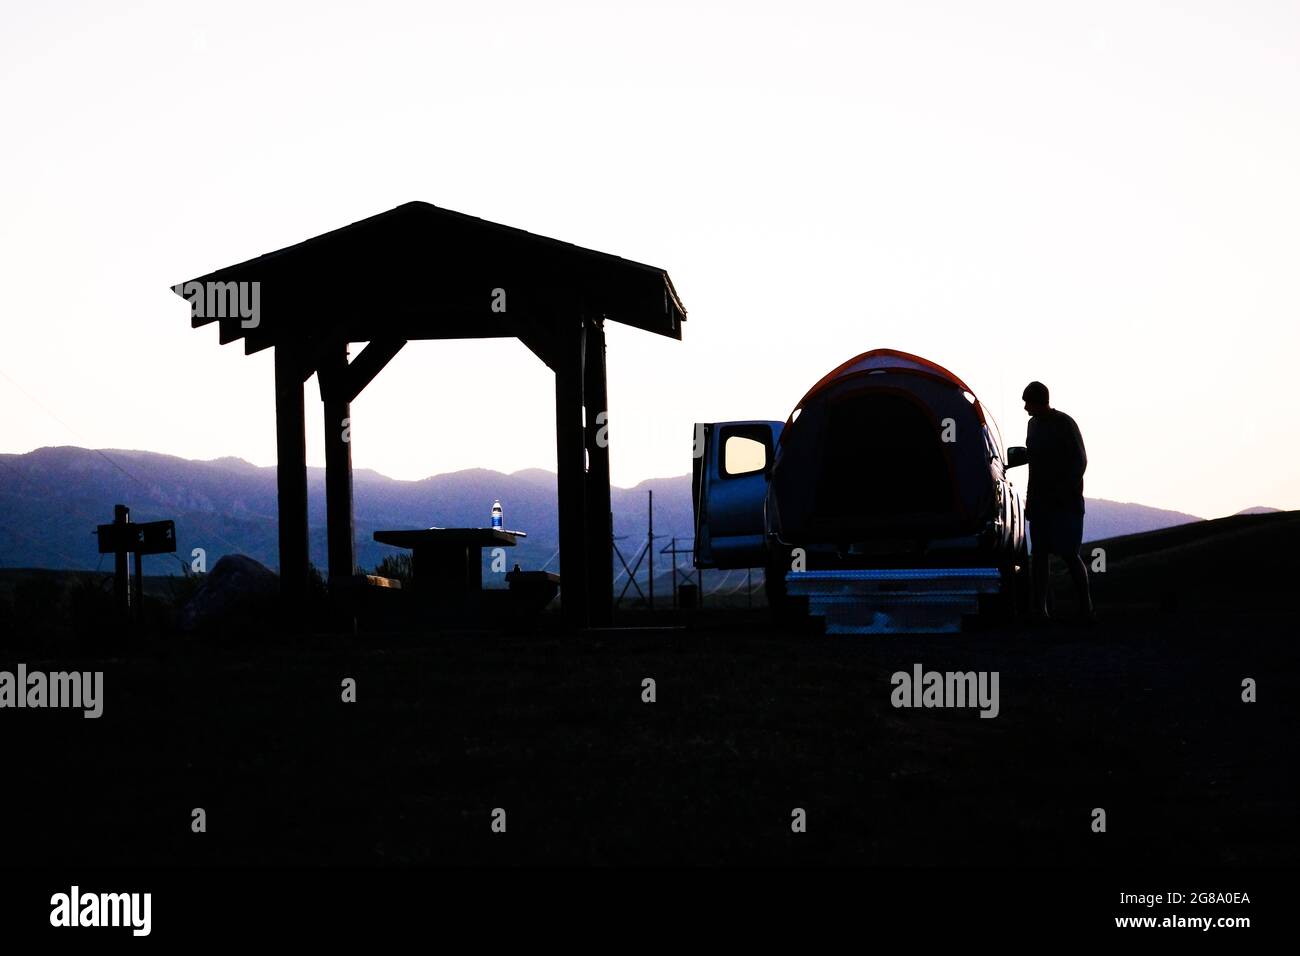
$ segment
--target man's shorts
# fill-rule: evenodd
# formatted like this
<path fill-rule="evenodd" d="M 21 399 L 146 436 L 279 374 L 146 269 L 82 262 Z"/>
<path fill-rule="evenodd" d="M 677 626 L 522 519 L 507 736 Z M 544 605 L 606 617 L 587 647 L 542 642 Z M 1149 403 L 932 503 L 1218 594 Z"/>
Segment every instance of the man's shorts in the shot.
<path fill-rule="evenodd" d="M 1031 552 L 1063 555 L 1077 555 L 1082 542 L 1084 514 L 1080 512 L 1066 511 L 1044 511 L 1035 514 L 1028 522 Z"/>

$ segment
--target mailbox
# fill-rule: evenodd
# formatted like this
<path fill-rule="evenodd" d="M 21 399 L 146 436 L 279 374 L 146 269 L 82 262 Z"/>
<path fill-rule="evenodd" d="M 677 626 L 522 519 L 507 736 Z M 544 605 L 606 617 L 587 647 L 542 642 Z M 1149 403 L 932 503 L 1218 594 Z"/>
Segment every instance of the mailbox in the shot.
<path fill-rule="evenodd" d="M 130 552 L 140 555 L 147 554 L 172 553 L 176 551 L 174 520 L 164 520 L 151 522 L 102 524 L 97 527 L 99 554 Z"/>

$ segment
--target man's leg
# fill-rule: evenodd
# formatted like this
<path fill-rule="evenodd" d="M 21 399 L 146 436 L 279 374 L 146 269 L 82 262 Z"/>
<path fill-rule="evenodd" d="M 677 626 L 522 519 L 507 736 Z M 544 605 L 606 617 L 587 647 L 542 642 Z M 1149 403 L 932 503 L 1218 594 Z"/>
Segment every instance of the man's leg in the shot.
<path fill-rule="evenodd" d="M 1065 545 L 1062 555 L 1074 586 L 1080 615 L 1086 621 L 1091 622 L 1095 617 L 1090 591 L 1087 569 L 1079 554 L 1083 535 L 1083 513 L 1080 511 L 1063 518 L 1061 526 L 1063 533 L 1069 533 L 1061 543 Z"/>
<path fill-rule="evenodd" d="M 1063 555 L 1068 571 L 1073 582 L 1081 615 L 1086 619 L 1091 619 L 1095 616 L 1090 591 L 1089 580 L 1086 565 L 1076 551 L 1070 554 Z"/>

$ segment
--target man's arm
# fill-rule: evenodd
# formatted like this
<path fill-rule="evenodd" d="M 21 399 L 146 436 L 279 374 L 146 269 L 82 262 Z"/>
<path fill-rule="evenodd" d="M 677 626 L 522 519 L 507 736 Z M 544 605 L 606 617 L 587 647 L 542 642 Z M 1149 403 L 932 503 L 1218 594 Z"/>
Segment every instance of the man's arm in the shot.
<path fill-rule="evenodd" d="M 1074 473 L 1080 477 L 1086 472 L 1087 462 L 1087 458 L 1086 449 L 1079 429 L 1076 422 L 1071 417 L 1070 424 L 1076 458 L 1075 461 L 1075 469 Z"/>
<path fill-rule="evenodd" d="M 1025 449 L 1026 447 L 1026 462 L 1032 464 L 1034 460 L 1035 452 L 1040 449 L 1039 440 L 1039 424 L 1037 418 L 1031 417 L 1027 423 Z"/>

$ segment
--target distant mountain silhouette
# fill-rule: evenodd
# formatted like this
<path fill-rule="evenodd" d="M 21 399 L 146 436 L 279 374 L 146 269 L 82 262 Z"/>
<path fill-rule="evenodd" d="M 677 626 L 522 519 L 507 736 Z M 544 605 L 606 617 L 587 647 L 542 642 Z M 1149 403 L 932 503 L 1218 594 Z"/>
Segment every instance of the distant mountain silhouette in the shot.
<path fill-rule="evenodd" d="M 1236 515 L 1254 515 L 1280 513 L 1281 509 L 1264 506 L 1254 506 L 1242 510 L 1236 513 Z"/>
<path fill-rule="evenodd" d="M 1092 541 L 1148 531 L 1204 520 L 1200 516 L 1128 502 L 1118 502 L 1105 499 L 1087 498 L 1086 502 L 1084 540 Z"/>
<path fill-rule="evenodd" d="M 94 568 L 101 564 L 93 534 L 95 524 L 110 522 L 114 503 L 130 505 L 133 520 L 175 519 L 179 554 L 188 563 L 192 548 L 204 548 L 209 568 L 225 553 L 244 553 L 274 568 L 278 564 L 275 467 L 259 467 L 234 457 L 197 461 L 152 452 L 61 447 L 46 447 L 21 455 L 0 455 L 0 567 Z M 534 569 L 549 561 L 558 549 L 554 472 L 534 468 L 507 474 L 485 469 L 470 469 L 412 481 L 395 480 L 363 468 L 353 472 L 358 564 L 370 569 L 395 550 L 374 543 L 371 534 L 378 529 L 486 525 L 494 497 L 503 502 L 506 527 L 528 531 L 526 543 L 509 553 L 510 562 Z M 612 488 L 615 535 L 630 564 L 645 537 L 648 489 L 654 491 L 654 524 L 659 546 L 667 546 L 670 537 L 688 538 L 693 534 L 689 474 L 644 481 L 632 488 Z M 1197 516 L 1137 504 L 1088 499 L 1085 536 L 1090 541 L 1199 521 Z M 324 470 L 312 467 L 308 472 L 311 558 L 318 567 L 326 565 Z M 180 570 L 176 559 L 159 556 L 145 559 L 148 574 Z"/>
<path fill-rule="evenodd" d="M 93 533 L 96 524 L 111 522 L 114 503 L 128 504 L 134 521 L 175 519 L 179 554 L 188 561 L 193 548 L 204 548 L 209 568 L 225 553 L 244 553 L 274 568 L 278 563 L 276 470 L 230 457 L 200 462 L 154 452 L 87 449 L 65 446 L 41 448 L 23 455 L 0 455 L 0 567 L 94 568 L 101 563 Z M 526 542 L 509 552 L 510 562 L 536 568 L 548 561 L 558 549 L 555 473 L 535 468 L 509 474 L 474 468 L 414 481 L 394 480 L 369 469 L 354 470 L 357 559 L 361 566 L 373 569 L 385 555 L 399 552 L 373 542 L 371 534 L 379 529 L 487 525 L 494 497 L 502 499 L 507 527 L 528 532 Z M 644 536 L 648 489 L 655 491 L 655 535 L 688 537 L 692 532 L 688 476 L 643 481 L 632 489 L 612 488 L 615 534 L 630 536 L 619 543 L 629 558 Z M 326 563 L 324 468 L 308 469 L 311 560 L 322 569 Z M 181 569 L 175 558 L 146 557 L 146 573 L 166 573 Z"/>

